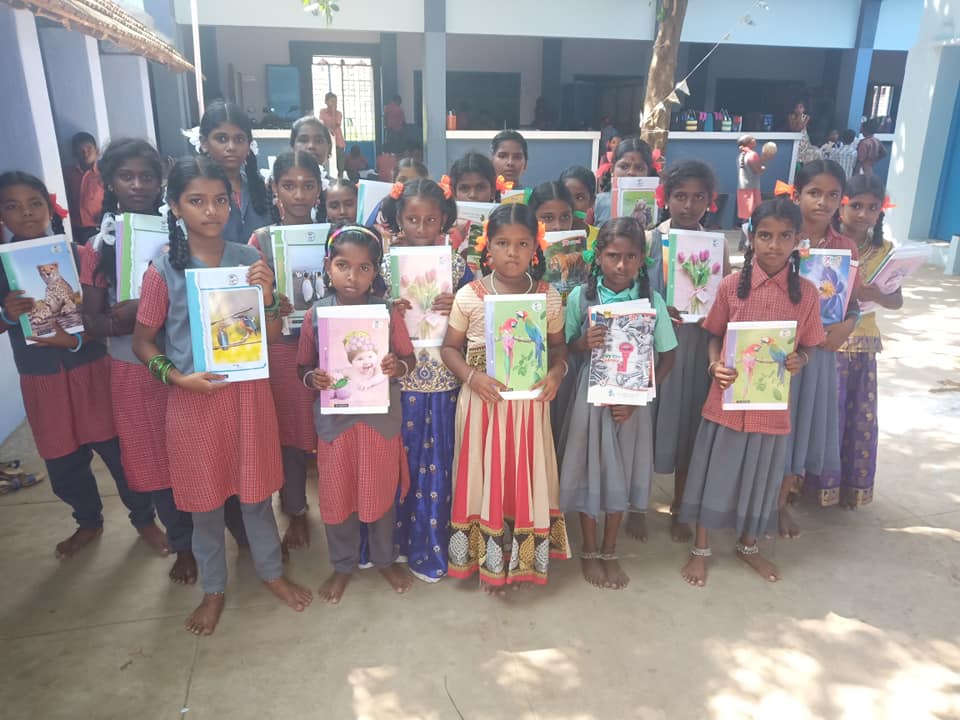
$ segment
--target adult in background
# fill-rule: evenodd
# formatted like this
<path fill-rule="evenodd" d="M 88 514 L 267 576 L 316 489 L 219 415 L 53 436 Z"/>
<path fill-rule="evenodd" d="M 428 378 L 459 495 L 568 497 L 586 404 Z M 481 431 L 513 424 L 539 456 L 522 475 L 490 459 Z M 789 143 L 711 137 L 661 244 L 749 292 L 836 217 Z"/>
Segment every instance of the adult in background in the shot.
<path fill-rule="evenodd" d="M 401 149 L 404 137 L 406 121 L 404 111 L 402 107 L 402 98 L 398 93 L 384 106 L 383 111 L 385 131 L 384 134 L 384 145 L 395 152 Z"/>
<path fill-rule="evenodd" d="M 801 137 L 798 144 L 798 162 L 802 165 L 822 158 L 822 154 L 819 148 L 811 144 L 807 129 L 811 117 L 806 112 L 804 102 L 797 102 L 792 110 L 788 115 L 788 124 L 790 132 L 800 133 Z"/>
<path fill-rule="evenodd" d="M 845 129 L 841 135 L 841 144 L 839 148 L 831 152 L 829 159 L 833 160 L 839 164 L 843 169 L 848 180 L 854 173 L 858 158 L 858 149 L 854 131 L 850 129 Z"/>
<path fill-rule="evenodd" d="M 862 124 L 861 130 L 863 138 L 857 146 L 857 162 L 854 172 L 860 174 L 871 175 L 875 174 L 874 169 L 875 163 L 887 156 L 887 152 L 879 140 L 873 137 L 877 130 L 878 123 L 876 119 L 871 119 Z"/>
<path fill-rule="evenodd" d="M 337 177 L 341 177 L 344 169 L 346 142 L 342 131 L 343 115 L 337 108 L 338 98 L 334 92 L 328 92 L 325 96 L 325 107 L 319 111 L 318 116 L 333 136 L 336 154 L 336 161 Z"/>
<path fill-rule="evenodd" d="M 75 164 L 64 168 L 64 177 L 74 242 L 81 245 L 99 231 L 100 215 L 103 203 L 104 190 L 97 163 L 99 152 L 96 140 L 89 132 L 78 132 L 72 137 L 71 144 Z"/>

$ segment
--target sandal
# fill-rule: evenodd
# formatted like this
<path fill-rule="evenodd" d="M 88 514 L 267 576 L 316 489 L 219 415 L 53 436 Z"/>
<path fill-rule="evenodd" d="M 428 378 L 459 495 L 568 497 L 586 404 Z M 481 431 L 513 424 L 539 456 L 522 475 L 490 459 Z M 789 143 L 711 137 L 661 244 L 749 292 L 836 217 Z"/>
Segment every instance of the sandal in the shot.
<path fill-rule="evenodd" d="M 36 485 L 44 479 L 44 475 L 37 476 L 33 474 L 21 473 L 15 475 L 4 472 L 0 477 L 0 496 L 6 495 L 21 489 L 31 487 Z"/>
<path fill-rule="evenodd" d="M 15 471 L 19 469 L 21 465 L 21 461 L 18 459 L 13 459 L 15 460 L 4 462 L 0 462 L 0 472 L 6 472 Z"/>

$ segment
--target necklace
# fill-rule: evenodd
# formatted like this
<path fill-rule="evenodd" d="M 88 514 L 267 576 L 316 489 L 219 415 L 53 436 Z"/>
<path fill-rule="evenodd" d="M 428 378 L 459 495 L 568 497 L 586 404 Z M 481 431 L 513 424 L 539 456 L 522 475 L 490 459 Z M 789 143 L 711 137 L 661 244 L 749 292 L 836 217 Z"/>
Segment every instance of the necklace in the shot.
<path fill-rule="evenodd" d="M 495 271 L 493 271 L 490 276 L 491 282 L 491 287 L 493 294 L 497 295 L 500 294 L 496 287 L 495 278 Z M 529 293 L 533 288 L 534 281 L 532 277 L 529 272 L 525 273 L 529 283 L 527 290 L 523 294 Z"/>

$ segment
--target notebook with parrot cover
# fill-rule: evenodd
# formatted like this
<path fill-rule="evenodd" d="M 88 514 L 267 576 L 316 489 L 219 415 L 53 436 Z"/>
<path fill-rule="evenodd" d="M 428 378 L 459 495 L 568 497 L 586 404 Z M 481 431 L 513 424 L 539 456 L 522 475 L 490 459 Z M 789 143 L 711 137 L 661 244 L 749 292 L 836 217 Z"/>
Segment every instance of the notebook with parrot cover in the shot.
<path fill-rule="evenodd" d="M 548 369 L 547 346 L 546 294 L 509 294 L 505 295 L 485 295 L 484 300 L 486 343 L 486 373 L 504 384 L 509 389 L 500 393 L 506 400 L 534 399 L 540 395 L 540 389 L 532 390 L 533 386 L 545 377 Z"/>
<path fill-rule="evenodd" d="M 785 365 L 787 355 L 795 350 L 797 321 L 753 321 L 728 323 L 724 342 L 723 357 L 725 366 L 737 369 L 738 377 L 723 393 L 723 410 L 786 410 L 788 406 L 791 376 Z"/>

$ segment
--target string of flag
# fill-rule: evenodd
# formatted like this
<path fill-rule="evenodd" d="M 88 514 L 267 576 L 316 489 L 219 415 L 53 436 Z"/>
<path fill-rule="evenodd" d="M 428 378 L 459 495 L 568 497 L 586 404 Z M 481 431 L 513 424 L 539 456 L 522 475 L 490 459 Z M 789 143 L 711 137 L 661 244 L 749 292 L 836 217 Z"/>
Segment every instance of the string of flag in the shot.
<path fill-rule="evenodd" d="M 680 81 L 676 83 L 672 91 L 665 97 L 656 103 L 650 115 L 646 117 L 641 111 L 640 125 L 641 129 L 646 124 L 654 119 L 658 114 L 667 110 L 667 104 L 681 104 L 679 93 L 689 97 L 690 93 L 687 81 L 709 58 L 723 43 L 731 39 L 737 27 L 735 26 L 721 37 L 700 60 Z M 764 0 L 754 0 L 745 13 L 738 19 L 738 24 L 750 27 L 757 26 L 751 12 L 756 9 L 768 11 L 770 5 Z"/>

